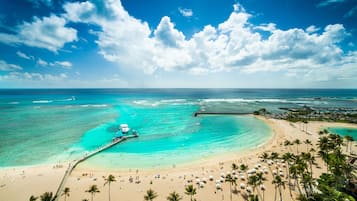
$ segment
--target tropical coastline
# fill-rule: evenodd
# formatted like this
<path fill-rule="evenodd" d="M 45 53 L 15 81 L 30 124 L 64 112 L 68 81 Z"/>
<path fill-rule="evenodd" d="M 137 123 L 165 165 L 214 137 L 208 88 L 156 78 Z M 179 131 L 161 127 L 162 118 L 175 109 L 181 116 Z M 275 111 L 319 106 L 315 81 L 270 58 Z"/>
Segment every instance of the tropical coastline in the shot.
<path fill-rule="evenodd" d="M 229 184 L 222 184 L 223 191 L 217 191 L 214 180 L 218 179 L 222 173 L 231 172 L 231 163 L 246 164 L 251 168 L 259 163 L 266 167 L 259 157 L 262 153 L 270 153 L 275 152 L 280 153 L 289 152 L 296 153 L 296 146 L 283 146 L 285 140 L 293 141 L 299 139 L 301 142 L 307 139 L 311 140 L 313 148 L 317 149 L 316 145 L 319 137 L 318 132 L 328 127 L 348 127 L 357 128 L 357 125 L 339 123 L 321 122 L 309 122 L 308 125 L 309 134 L 299 129 L 299 124 L 288 122 L 284 120 L 268 119 L 264 117 L 258 117 L 272 128 L 274 134 L 270 140 L 262 146 L 253 149 L 245 152 L 232 153 L 215 157 L 190 164 L 168 168 L 140 169 L 122 170 L 118 171 L 98 169 L 84 168 L 80 166 L 72 173 L 65 185 L 71 189 L 70 200 L 79 200 L 85 198 L 89 199 L 89 194 L 84 191 L 92 184 L 96 184 L 101 192 L 95 195 L 95 200 L 107 200 L 107 189 L 104 185 L 106 176 L 112 174 L 116 177 L 117 181 L 112 183 L 112 198 L 118 198 L 129 201 L 134 200 L 141 200 L 147 189 L 152 189 L 156 191 L 159 196 L 157 200 L 164 200 L 169 193 L 175 190 L 180 194 L 184 195 L 184 188 L 189 184 L 188 181 L 192 180 L 194 185 L 196 178 L 209 178 L 210 175 L 215 176 L 213 181 L 208 181 L 204 188 L 197 187 L 197 200 L 201 200 L 214 201 L 224 199 L 229 199 Z M 9 200 L 26 200 L 32 195 L 39 195 L 44 192 L 54 192 L 56 189 L 65 170 L 66 166 L 59 167 L 49 166 L 35 166 L 31 167 L 24 167 L 6 168 L 0 170 L 1 184 L 0 193 L 2 198 Z M 266 187 L 265 195 L 273 195 L 275 187 L 271 183 L 272 177 L 268 174 L 267 179 L 264 183 Z M 320 159 L 317 158 L 317 163 L 320 168 L 314 168 L 314 175 L 318 175 L 325 171 L 325 167 Z M 290 199 L 289 191 L 285 190 L 283 192 L 284 201 Z M 298 148 L 302 151 L 308 150 L 309 145 L 301 144 Z M 234 194 L 234 200 L 243 200 L 241 193 Z M 266 196 L 265 200 L 274 200 L 274 196 Z M 21 194 L 14 192 L 23 187 Z M 298 193 L 296 189 L 292 194 L 296 196 Z M 238 184 L 247 182 L 238 180 Z M 353 145 L 353 151 L 357 150 Z"/>

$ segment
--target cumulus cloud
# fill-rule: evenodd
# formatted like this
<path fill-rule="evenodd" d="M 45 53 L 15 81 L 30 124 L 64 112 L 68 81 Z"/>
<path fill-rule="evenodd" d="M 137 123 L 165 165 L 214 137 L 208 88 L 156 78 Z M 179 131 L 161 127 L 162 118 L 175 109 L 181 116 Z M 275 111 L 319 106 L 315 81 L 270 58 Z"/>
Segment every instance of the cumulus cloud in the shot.
<path fill-rule="evenodd" d="M 350 55 L 355 55 L 343 51 L 338 44 L 349 35 L 342 24 L 327 25 L 322 31 L 316 32 L 320 29 L 312 25 L 306 29 L 294 28 L 284 30 L 278 29 L 274 23 L 255 25 L 249 22 L 251 15 L 239 4 L 233 5 L 233 10 L 228 19 L 216 26 L 208 25 L 196 33 L 190 38 L 186 38 L 184 34 L 176 28 L 170 17 L 164 16 L 155 29 L 151 30 L 147 23 L 132 17 L 122 6 L 120 0 L 66 3 L 64 7 L 66 14 L 64 14 L 68 20 L 79 23 L 89 23 L 98 25 L 101 29 L 95 34 L 99 37 L 96 42 L 100 50 L 99 52 L 106 60 L 117 63 L 122 68 L 132 68 L 141 69 L 146 73 L 151 74 L 161 70 L 166 71 L 184 71 L 195 75 L 216 72 L 227 72 L 235 70 L 245 73 L 251 73 L 268 71 L 272 72 L 281 71 L 290 76 L 305 74 L 311 75 L 317 72 L 334 72 L 333 68 L 346 69 L 348 65 L 357 64 L 356 59 L 352 59 Z M 260 31 L 266 31 L 269 35 L 262 36 Z"/>
<path fill-rule="evenodd" d="M 17 51 L 16 54 L 20 57 L 24 59 L 30 60 L 34 60 L 34 57 L 30 55 L 28 55 L 20 51 Z"/>
<path fill-rule="evenodd" d="M 184 8 L 178 8 L 178 9 L 182 16 L 186 17 L 190 17 L 193 16 L 193 12 L 192 9 Z"/>
<path fill-rule="evenodd" d="M 14 71 L 21 70 L 24 69 L 20 66 L 14 64 L 10 64 L 3 60 L 0 60 L 0 71 Z"/>
<path fill-rule="evenodd" d="M 174 28 L 174 24 L 171 21 L 169 17 L 166 16 L 162 18 L 154 33 L 156 39 L 161 42 L 165 45 L 172 47 L 178 47 L 180 43 L 182 43 L 183 42 L 185 38 L 183 33 L 181 32 L 180 32 Z"/>
<path fill-rule="evenodd" d="M 15 34 L 0 33 L 0 42 L 11 45 L 17 45 L 21 44 L 26 45 L 32 47 L 44 48 L 54 52 L 56 52 L 63 47 L 65 43 L 77 41 L 77 30 L 65 26 L 67 21 L 63 18 L 53 15 L 49 17 L 44 17 L 41 19 L 37 17 L 33 17 L 33 22 L 25 22 L 17 27 L 17 33 Z"/>

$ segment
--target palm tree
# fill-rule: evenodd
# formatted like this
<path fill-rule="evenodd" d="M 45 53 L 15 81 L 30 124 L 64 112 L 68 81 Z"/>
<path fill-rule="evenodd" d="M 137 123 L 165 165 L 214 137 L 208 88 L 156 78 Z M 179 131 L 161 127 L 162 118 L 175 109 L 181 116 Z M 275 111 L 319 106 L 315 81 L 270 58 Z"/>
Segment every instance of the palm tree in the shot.
<path fill-rule="evenodd" d="M 244 164 L 241 164 L 240 166 L 240 170 L 243 172 L 245 172 L 248 168 L 248 166 Z"/>
<path fill-rule="evenodd" d="M 40 197 L 41 201 L 51 201 L 55 200 L 55 197 L 54 197 L 52 192 L 47 192 L 43 193 Z"/>
<path fill-rule="evenodd" d="M 309 145 L 312 145 L 312 142 L 308 139 L 307 138 L 304 142 L 303 140 L 304 144 L 306 144 L 307 148 L 306 149 L 308 153 L 309 147 Z"/>
<path fill-rule="evenodd" d="M 232 167 L 231 165 L 232 170 L 236 170 L 239 169 L 238 165 L 234 163 L 232 163 Z"/>
<path fill-rule="evenodd" d="M 90 193 L 91 193 L 91 200 L 93 201 L 93 196 L 94 198 L 95 193 L 99 193 L 100 192 L 97 186 L 98 185 L 91 185 L 88 190 L 84 191 Z"/>
<path fill-rule="evenodd" d="M 35 201 L 39 198 L 32 195 L 31 196 L 29 199 L 29 201 Z"/>
<path fill-rule="evenodd" d="M 289 150 L 291 151 L 290 145 L 292 145 L 292 144 L 289 140 L 285 140 L 284 142 L 284 146 L 289 146 Z"/>
<path fill-rule="evenodd" d="M 255 175 L 251 175 L 253 176 L 248 177 L 248 184 L 252 186 L 253 188 L 253 193 L 255 193 L 255 190 L 258 185 L 258 183 L 257 176 Z"/>
<path fill-rule="evenodd" d="M 193 197 L 196 193 L 196 188 L 193 187 L 193 185 L 188 185 L 185 189 L 185 193 L 186 195 L 190 195 L 190 200 L 193 201 Z"/>
<path fill-rule="evenodd" d="M 229 174 L 227 174 L 225 180 L 226 183 L 227 181 L 230 185 L 230 200 L 232 201 L 232 186 L 233 184 L 236 185 L 236 179 Z"/>
<path fill-rule="evenodd" d="M 174 191 L 175 192 L 170 193 L 168 197 L 167 198 L 168 201 L 179 201 L 183 199 L 179 194 Z"/>
<path fill-rule="evenodd" d="M 275 160 L 279 158 L 279 154 L 276 152 L 272 152 L 270 155 L 270 159 Z"/>
<path fill-rule="evenodd" d="M 269 157 L 268 153 L 264 152 L 263 154 L 258 157 L 261 158 L 265 163 L 266 161 Z"/>
<path fill-rule="evenodd" d="M 314 180 L 310 174 L 308 174 L 304 173 L 303 175 L 302 173 L 302 179 L 301 181 L 303 185 L 305 191 L 306 197 L 310 198 L 308 197 L 311 195 L 310 192 L 312 193 L 313 187 L 312 187 Z"/>
<path fill-rule="evenodd" d="M 110 174 L 110 176 L 109 174 L 107 178 L 105 178 L 106 183 L 105 181 L 104 185 L 108 184 L 109 191 L 108 189 L 109 197 L 109 201 L 111 200 L 111 198 L 110 194 L 111 196 L 110 191 L 111 193 L 110 186 L 111 182 L 115 182 L 116 180 L 114 176 Z"/>
<path fill-rule="evenodd" d="M 259 201 L 258 196 L 259 195 L 256 195 L 252 194 L 254 195 L 249 195 L 249 201 Z"/>
<path fill-rule="evenodd" d="M 285 153 L 282 157 L 284 161 L 285 161 L 287 165 L 286 166 L 286 170 L 287 174 L 286 177 L 288 178 L 289 193 L 292 199 L 291 185 L 290 187 L 291 180 L 290 173 L 289 169 L 290 171 L 290 162 L 294 159 L 294 155 L 288 152 L 289 153 Z"/>
<path fill-rule="evenodd" d="M 64 195 L 65 197 L 65 201 L 66 201 L 66 198 L 70 196 L 69 192 L 70 194 L 70 188 L 66 187 L 63 191 L 62 196 Z"/>
<path fill-rule="evenodd" d="M 157 193 L 151 189 L 150 189 L 148 190 L 147 191 L 145 196 L 144 194 L 144 200 L 147 201 L 151 201 L 157 197 L 158 197 Z"/>
<path fill-rule="evenodd" d="M 281 187 L 285 188 L 285 183 L 280 176 L 276 175 L 278 176 L 275 176 L 273 182 L 272 180 L 272 184 L 275 184 L 275 196 L 274 200 L 276 200 L 276 190 L 279 189 L 280 201 L 282 201 L 282 196 Z"/>
<path fill-rule="evenodd" d="M 297 151 L 297 155 L 299 152 L 298 147 L 301 143 L 302 142 L 298 139 L 296 139 L 295 141 L 294 139 L 294 144 L 298 145 L 296 147 Z"/>

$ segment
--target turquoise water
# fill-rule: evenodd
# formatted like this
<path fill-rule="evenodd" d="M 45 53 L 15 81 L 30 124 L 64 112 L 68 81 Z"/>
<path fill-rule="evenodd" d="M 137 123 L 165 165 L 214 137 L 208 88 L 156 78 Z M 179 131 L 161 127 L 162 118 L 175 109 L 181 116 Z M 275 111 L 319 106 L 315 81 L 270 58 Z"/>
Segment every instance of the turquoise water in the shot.
<path fill-rule="evenodd" d="M 42 164 L 46 163 L 63 162 L 78 158 L 85 152 L 90 151 L 112 140 L 118 130 L 118 124 L 126 123 L 141 134 L 139 138 L 127 141 L 103 152 L 88 160 L 84 165 L 120 168 L 129 168 L 169 166 L 183 162 L 190 162 L 228 152 L 250 149 L 262 144 L 271 136 L 271 129 L 262 122 L 250 116 L 207 116 L 193 117 L 193 113 L 197 111 L 251 112 L 262 107 L 274 112 L 280 112 L 279 107 L 299 106 L 304 105 L 332 107 L 357 107 L 357 90 L 284 90 L 248 89 L 59 89 L 25 90 L 0 90 L 0 167 Z"/>
<path fill-rule="evenodd" d="M 355 142 L 357 139 L 357 128 L 353 128 L 339 127 L 331 127 L 327 129 L 330 133 L 334 133 L 342 136 L 352 136 L 354 139 Z"/>

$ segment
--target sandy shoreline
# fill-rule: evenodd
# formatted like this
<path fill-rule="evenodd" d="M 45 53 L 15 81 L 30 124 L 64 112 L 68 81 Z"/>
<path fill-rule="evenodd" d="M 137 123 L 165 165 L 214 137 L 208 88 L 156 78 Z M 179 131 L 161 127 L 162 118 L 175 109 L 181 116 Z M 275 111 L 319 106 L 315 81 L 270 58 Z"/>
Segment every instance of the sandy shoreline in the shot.
<path fill-rule="evenodd" d="M 291 123 L 283 120 L 267 119 L 263 117 L 257 117 L 270 126 L 273 132 L 273 136 L 263 145 L 244 151 L 216 156 L 186 164 L 168 168 L 138 169 L 134 168 L 130 170 L 101 170 L 88 168 L 84 168 L 80 165 L 76 168 L 67 181 L 65 186 L 71 189 L 70 197 L 66 200 L 81 200 L 85 198 L 90 199 L 90 194 L 85 192 L 91 184 L 96 184 L 101 192 L 95 195 L 95 200 L 108 200 L 108 186 L 104 186 L 104 177 L 110 174 L 114 175 L 117 181 L 111 184 L 111 188 L 112 200 L 121 200 L 126 201 L 143 200 L 143 196 L 147 189 L 151 188 L 158 193 L 159 197 L 155 200 L 165 200 L 169 193 L 175 190 L 180 194 L 184 196 L 184 201 L 190 198 L 184 194 L 184 187 L 188 184 L 188 180 L 195 182 L 197 178 L 201 179 L 205 178 L 207 179 L 212 175 L 214 180 L 218 179 L 220 174 L 231 171 L 231 165 L 233 162 L 239 165 L 243 163 L 248 164 L 249 168 L 253 168 L 255 164 L 259 163 L 258 156 L 265 152 L 275 152 L 282 153 L 289 152 L 296 153 L 297 149 L 296 145 L 287 147 L 283 145 L 283 141 L 299 139 L 302 143 L 297 147 L 301 151 L 306 151 L 310 146 L 303 143 L 304 140 L 309 139 L 315 145 L 319 136 L 317 133 L 321 129 L 329 127 L 348 127 L 357 128 L 357 125 L 350 124 L 323 122 L 308 122 L 308 134 L 300 130 L 300 123 Z M 44 192 L 48 191 L 55 192 L 66 169 L 66 164 L 61 168 L 56 168 L 52 165 L 45 165 L 41 166 L 19 167 L 0 169 L 0 196 L 1 200 L 28 200 L 31 195 L 40 195 Z M 229 200 L 229 184 L 222 184 L 223 191 L 217 191 L 215 187 L 215 182 L 208 181 L 204 188 L 199 188 L 193 183 L 197 188 L 196 200 L 207 201 Z M 265 201 L 274 200 L 274 188 L 271 183 L 272 175 L 266 175 L 268 181 L 264 182 L 267 189 L 265 192 Z M 233 200 L 244 200 L 241 193 L 233 194 Z M 313 174 L 319 175 L 324 168 L 319 158 L 318 162 L 322 168 L 316 170 Z M 284 200 L 291 200 L 288 191 L 284 191 Z M 237 180 L 238 185 L 246 181 Z M 352 151 L 356 151 L 355 145 Z M 63 196 L 60 200 L 64 200 Z"/>

